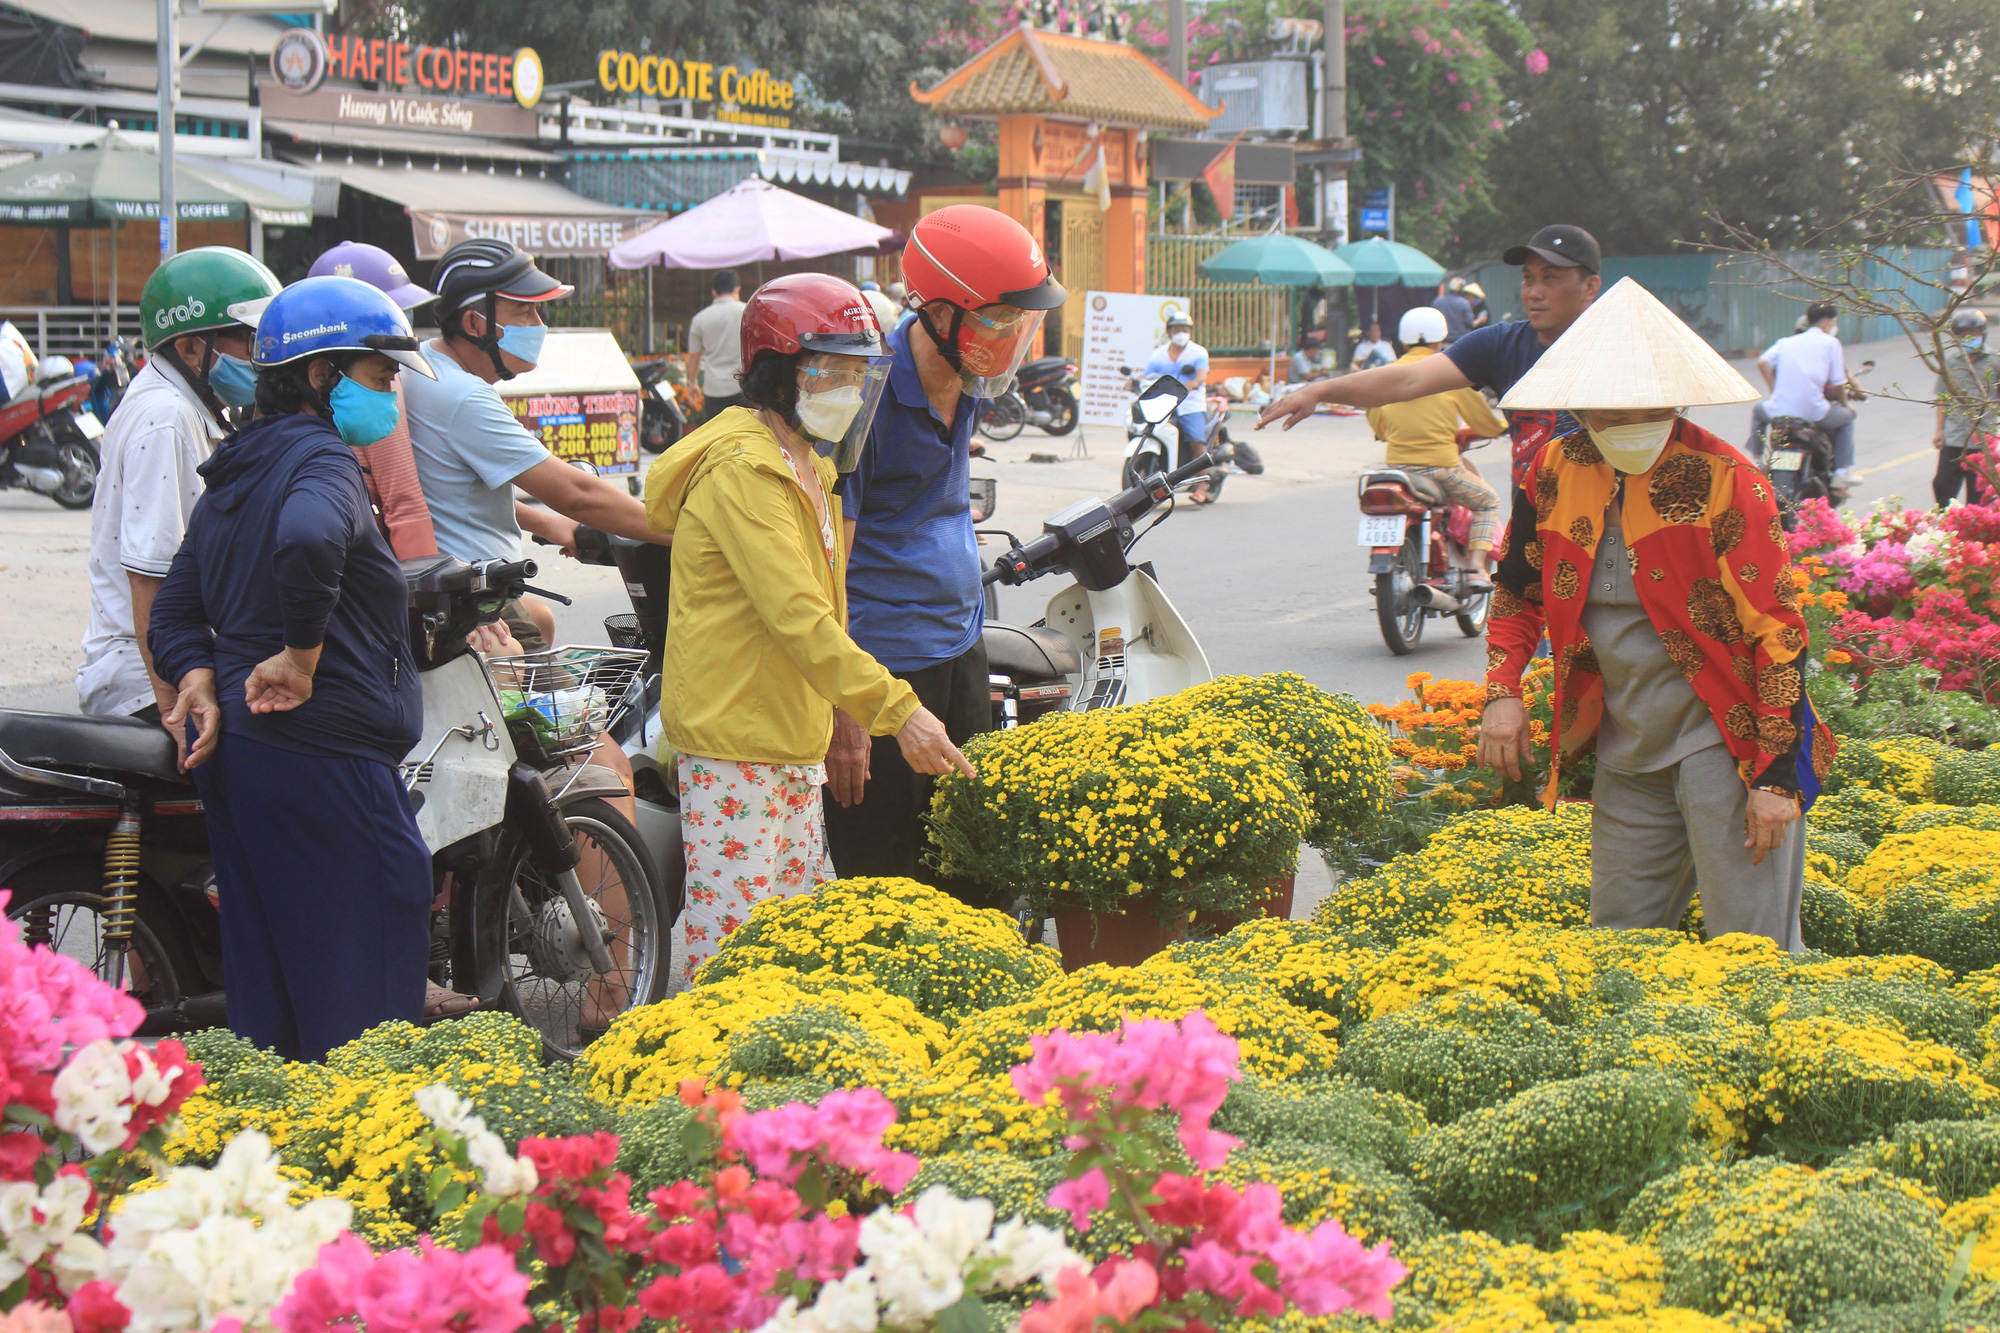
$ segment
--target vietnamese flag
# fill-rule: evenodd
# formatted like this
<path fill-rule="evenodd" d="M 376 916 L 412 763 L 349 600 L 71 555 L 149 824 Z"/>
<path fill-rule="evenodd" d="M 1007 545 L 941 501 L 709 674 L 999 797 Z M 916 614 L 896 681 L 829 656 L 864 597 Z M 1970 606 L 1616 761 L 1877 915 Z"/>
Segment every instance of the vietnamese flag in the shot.
<path fill-rule="evenodd" d="M 1202 171 L 1202 179 L 1210 190 L 1221 218 L 1226 221 L 1233 217 L 1235 181 L 1235 149 L 1243 134 L 1240 130 L 1224 150 Z"/>

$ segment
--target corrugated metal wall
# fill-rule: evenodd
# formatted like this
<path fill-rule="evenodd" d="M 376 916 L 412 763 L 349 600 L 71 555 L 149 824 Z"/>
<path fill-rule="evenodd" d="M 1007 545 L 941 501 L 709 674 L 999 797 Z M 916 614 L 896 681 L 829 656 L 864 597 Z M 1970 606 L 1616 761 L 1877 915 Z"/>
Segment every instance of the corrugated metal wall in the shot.
<path fill-rule="evenodd" d="M 1604 265 L 1605 286 L 1630 275 L 1682 317 L 1713 346 L 1727 354 L 1755 354 L 1790 332 L 1814 294 L 1806 282 L 1780 280 L 1780 269 L 1765 261 L 1731 256 L 1687 255 L 1607 258 Z M 1940 248 L 1909 248 L 1883 252 L 1864 261 L 1857 280 L 1914 313 L 1937 313 L 1946 302 L 1943 284 L 1951 252 Z M 1481 266 L 1476 276 L 1497 319 L 1518 317 L 1519 270 L 1495 261 Z M 1839 337 L 1850 344 L 1898 337 L 1903 331 L 1894 317 L 1841 315 Z M 1781 251 L 1780 260 L 1804 272 L 1824 272 L 1831 262 L 1827 255 L 1812 251 Z"/>

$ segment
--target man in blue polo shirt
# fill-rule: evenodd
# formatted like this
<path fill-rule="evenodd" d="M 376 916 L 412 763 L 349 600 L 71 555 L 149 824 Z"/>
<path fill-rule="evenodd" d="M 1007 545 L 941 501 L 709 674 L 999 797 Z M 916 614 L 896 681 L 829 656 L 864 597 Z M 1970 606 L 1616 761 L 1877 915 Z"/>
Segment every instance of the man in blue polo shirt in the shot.
<path fill-rule="evenodd" d="M 861 460 L 841 483 L 849 557 L 847 575 L 849 631 L 854 641 L 911 686 L 958 746 L 990 726 L 991 704 L 984 646 L 982 570 L 970 507 L 970 445 L 979 400 L 1003 393 L 1034 340 L 1044 314 L 1065 299 L 1032 235 L 1006 215 L 979 205 L 953 205 L 928 215 L 913 228 L 902 262 L 913 318 L 888 334 L 891 374 Z M 838 876 L 903 876 L 937 883 L 935 873 L 922 864 L 933 779 L 912 771 L 895 742 L 876 744 L 854 720 L 837 711 L 825 810 L 829 852 Z"/>
<path fill-rule="evenodd" d="M 1288 430 L 1326 401 L 1372 409 L 1466 387 L 1489 389 L 1502 397 L 1537 361 L 1545 348 L 1556 341 L 1597 297 L 1602 253 L 1593 237 L 1579 226 L 1553 225 L 1538 230 L 1526 244 L 1512 247 L 1503 254 L 1503 262 L 1522 267 L 1521 295 L 1525 319 L 1476 328 L 1445 347 L 1442 355 L 1394 364 L 1305 385 L 1265 408 L 1257 428 L 1282 418 Z M 1577 428 L 1573 419 L 1559 411 L 1506 411 L 1513 445 L 1513 482 L 1518 489 L 1531 459 L 1544 442 Z"/>

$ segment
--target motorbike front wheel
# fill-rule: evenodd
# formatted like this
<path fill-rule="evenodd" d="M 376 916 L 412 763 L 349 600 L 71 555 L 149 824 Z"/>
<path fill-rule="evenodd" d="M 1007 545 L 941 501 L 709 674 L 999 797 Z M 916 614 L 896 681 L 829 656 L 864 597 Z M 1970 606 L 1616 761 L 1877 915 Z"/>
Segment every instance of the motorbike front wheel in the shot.
<path fill-rule="evenodd" d="M 1142 449 L 1125 460 L 1121 469 L 1120 490 L 1129 490 L 1139 485 L 1147 476 L 1168 471 L 1164 454 L 1148 449 Z"/>
<path fill-rule="evenodd" d="M 1421 638 L 1426 614 L 1423 606 L 1415 599 L 1415 590 L 1423 575 L 1425 562 L 1417 544 L 1420 530 L 1412 524 L 1391 568 L 1376 576 L 1375 601 L 1382 637 L 1393 655 L 1402 656 L 1414 650 Z"/>
<path fill-rule="evenodd" d="M 1478 637 L 1485 632 L 1491 609 L 1491 594 L 1480 594 L 1469 599 L 1464 609 L 1455 616 L 1458 627 L 1465 637 Z"/>
<path fill-rule="evenodd" d="M 1073 392 L 1066 387 L 1056 386 L 1043 391 L 1053 418 L 1049 423 L 1041 427 L 1049 436 L 1060 436 L 1068 434 L 1076 428 L 1079 418 L 1077 401 Z"/>
<path fill-rule="evenodd" d="M 1026 408 L 1018 394 L 1011 390 L 997 398 L 985 400 L 978 408 L 977 429 L 989 439 L 998 442 L 1010 440 L 1018 436 L 1026 424 Z"/>
<path fill-rule="evenodd" d="M 614 806 L 600 798 L 585 798 L 563 806 L 562 815 L 582 855 L 576 871 L 595 920 L 587 925 L 612 936 L 607 945 L 615 967 L 601 978 L 593 969 L 560 886 L 534 863 L 524 840 L 512 828 L 503 832 L 495 859 L 481 886 L 482 907 L 505 898 L 506 941 L 501 990 L 502 1005 L 540 1033 L 546 1058 L 570 1061 L 582 1052 L 592 1033 L 622 1012 L 663 999 L 669 987 L 672 913 L 665 891 L 646 867 L 646 853 L 637 830 Z"/>

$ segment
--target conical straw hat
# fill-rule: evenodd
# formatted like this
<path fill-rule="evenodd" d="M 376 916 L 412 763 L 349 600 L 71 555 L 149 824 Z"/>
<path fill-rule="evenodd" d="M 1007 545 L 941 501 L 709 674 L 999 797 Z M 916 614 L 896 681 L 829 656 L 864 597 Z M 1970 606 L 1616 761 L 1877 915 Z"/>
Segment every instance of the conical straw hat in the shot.
<path fill-rule="evenodd" d="M 1658 299 L 1628 275 L 1603 294 L 1570 326 L 1503 398 L 1501 406 L 1508 409 L 1620 410 L 1685 407 L 1747 402 L 1764 396 Z"/>

